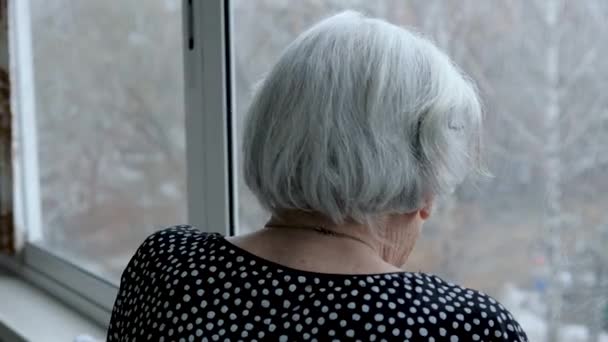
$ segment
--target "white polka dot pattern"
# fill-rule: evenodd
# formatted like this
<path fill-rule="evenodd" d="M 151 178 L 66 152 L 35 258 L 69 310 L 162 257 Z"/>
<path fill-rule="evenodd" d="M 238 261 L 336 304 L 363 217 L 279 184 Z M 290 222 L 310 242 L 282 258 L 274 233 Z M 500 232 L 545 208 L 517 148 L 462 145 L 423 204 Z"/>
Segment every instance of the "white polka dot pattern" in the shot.
<path fill-rule="evenodd" d="M 434 275 L 407 272 L 371 275 L 335 275 L 300 271 L 282 266 L 255 256 L 231 244 L 220 235 L 203 233 L 189 226 L 177 226 L 159 232 L 149 237 L 138 250 L 123 273 L 120 290 L 115 303 L 108 332 L 108 341 L 140 341 L 147 340 L 170 341 L 340 341 L 528 341 L 526 335 L 510 313 L 498 302 L 485 294 L 446 282 Z"/>

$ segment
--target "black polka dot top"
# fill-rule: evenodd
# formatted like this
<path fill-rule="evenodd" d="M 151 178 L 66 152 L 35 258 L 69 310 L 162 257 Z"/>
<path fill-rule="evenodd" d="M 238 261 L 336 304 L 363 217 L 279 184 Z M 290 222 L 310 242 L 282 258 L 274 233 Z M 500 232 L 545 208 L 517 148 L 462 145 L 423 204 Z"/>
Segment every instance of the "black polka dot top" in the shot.
<path fill-rule="evenodd" d="M 157 233 L 149 237 L 138 250 L 123 273 L 108 332 L 108 341 L 409 341 L 529 341 L 521 327 L 501 304 L 487 295 L 446 282 L 434 275 L 406 272 L 368 275 L 344 275 L 315 273 L 296 270 L 262 259 L 231 244 L 218 234 L 207 234 L 188 226 L 177 226 Z"/>

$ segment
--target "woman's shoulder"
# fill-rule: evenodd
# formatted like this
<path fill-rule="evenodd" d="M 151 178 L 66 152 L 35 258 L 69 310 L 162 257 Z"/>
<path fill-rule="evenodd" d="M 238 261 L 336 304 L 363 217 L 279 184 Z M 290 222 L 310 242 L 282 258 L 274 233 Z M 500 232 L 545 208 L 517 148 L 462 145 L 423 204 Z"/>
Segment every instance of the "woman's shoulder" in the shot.
<path fill-rule="evenodd" d="M 146 314 L 146 310 L 150 309 L 149 304 L 155 298 L 164 296 L 168 299 L 167 293 L 161 293 L 165 286 L 159 287 L 159 281 L 168 285 L 170 279 L 183 277 L 183 273 L 187 271 L 192 272 L 189 261 L 195 248 L 197 252 L 205 245 L 220 234 L 203 232 L 189 225 L 177 225 L 156 232 L 146 238 L 132 257 L 122 274 L 120 288 L 113 308 L 111 320 L 108 331 L 108 341 L 118 340 L 126 334 L 126 329 L 131 323 L 141 319 Z"/>
<path fill-rule="evenodd" d="M 195 227 L 190 225 L 185 225 L 176 225 L 165 228 L 155 232 L 147 237 L 142 244 L 142 246 L 148 246 L 153 245 L 156 241 L 160 241 L 175 242 L 179 240 L 190 239 L 206 239 L 210 237 L 219 236 L 219 233 L 210 233 L 202 231 Z"/>
<path fill-rule="evenodd" d="M 193 226 L 187 225 L 176 225 L 158 231 L 148 236 L 141 244 L 132 257 L 124 271 L 120 282 L 124 282 L 134 277 L 136 272 L 142 272 L 147 274 L 159 267 L 166 268 L 167 263 L 176 263 L 180 259 L 186 258 L 192 252 L 191 248 L 196 248 L 197 252 L 208 243 L 221 235 L 217 233 L 208 233 L 200 230 Z M 188 250 L 183 246 L 189 246 Z"/>
<path fill-rule="evenodd" d="M 221 236 L 219 233 L 210 233 L 202 231 L 195 227 L 190 225 L 175 225 L 158 231 L 148 236 L 140 246 L 134 256 L 153 253 L 156 255 L 163 254 L 175 254 L 176 247 L 177 248 L 182 251 L 185 249 L 179 248 L 186 245 L 195 246 L 200 244 L 204 244 Z M 192 245 L 189 243 L 195 243 Z M 177 254 L 182 254 L 178 252 Z"/>
<path fill-rule="evenodd" d="M 527 342 L 528 338 L 520 325 L 506 307 L 493 297 L 480 291 L 464 287 L 454 283 L 447 281 L 436 275 L 425 273 L 411 273 L 406 276 L 410 285 L 405 285 L 407 298 L 410 293 L 414 307 L 420 305 L 429 323 L 438 325 L 440 336 L 450 336 L 450 332 L 460 331 L 471 336 L 472 340 L 500 339 L 507 341 L 518 341 Z"/>

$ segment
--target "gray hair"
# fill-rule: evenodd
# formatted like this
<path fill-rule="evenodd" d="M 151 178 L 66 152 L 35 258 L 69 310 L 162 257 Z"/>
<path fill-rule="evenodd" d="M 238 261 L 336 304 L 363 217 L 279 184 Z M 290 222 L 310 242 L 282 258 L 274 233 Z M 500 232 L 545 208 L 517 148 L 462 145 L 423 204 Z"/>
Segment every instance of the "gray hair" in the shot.
<path fill-rule="evenodd" d="M 243 138 L 243 169 L 246 183 L 264 207 L 275 213 L 284 209 L 297 209 L 318 212 L 338 223 L 346 219 L 367 221 L 384 214 L 412 212 L 424 206 L 426 200 L 450 192 L 473 169 L 479 167 L 482 112 L 475 86 L 434 44 L 417 34 L 378 19 L 369 18 L 355 12 L 347 11 L 319 22 L 290 44 L 257 90 L 249 110 Z"/>

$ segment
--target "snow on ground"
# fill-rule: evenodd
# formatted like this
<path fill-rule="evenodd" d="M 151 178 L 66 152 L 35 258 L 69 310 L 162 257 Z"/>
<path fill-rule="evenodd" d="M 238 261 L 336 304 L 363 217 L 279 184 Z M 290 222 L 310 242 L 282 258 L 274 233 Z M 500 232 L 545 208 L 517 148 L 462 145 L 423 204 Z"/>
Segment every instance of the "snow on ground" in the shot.
<path fill-rule="evenodd" d="M 504 289 L 501 298 L 501 302 L 508 308 L 525 331 L 532 342 L 559 342 L 557 341 L 546 341 L 545 338 L 547 331 L 546 323 L 544 319 L 545 306 L 538 294 L 532 291 L 523 290 L 509 283 Z M 588 342 L 589 334 L 587 327 L 577 324 L 571 324 L 565 323 L 561 326 L 560 337 L 560 342 Z M 599 342 L 608 342 L 608 332 L 603 332 L 599 338 Z"/>

